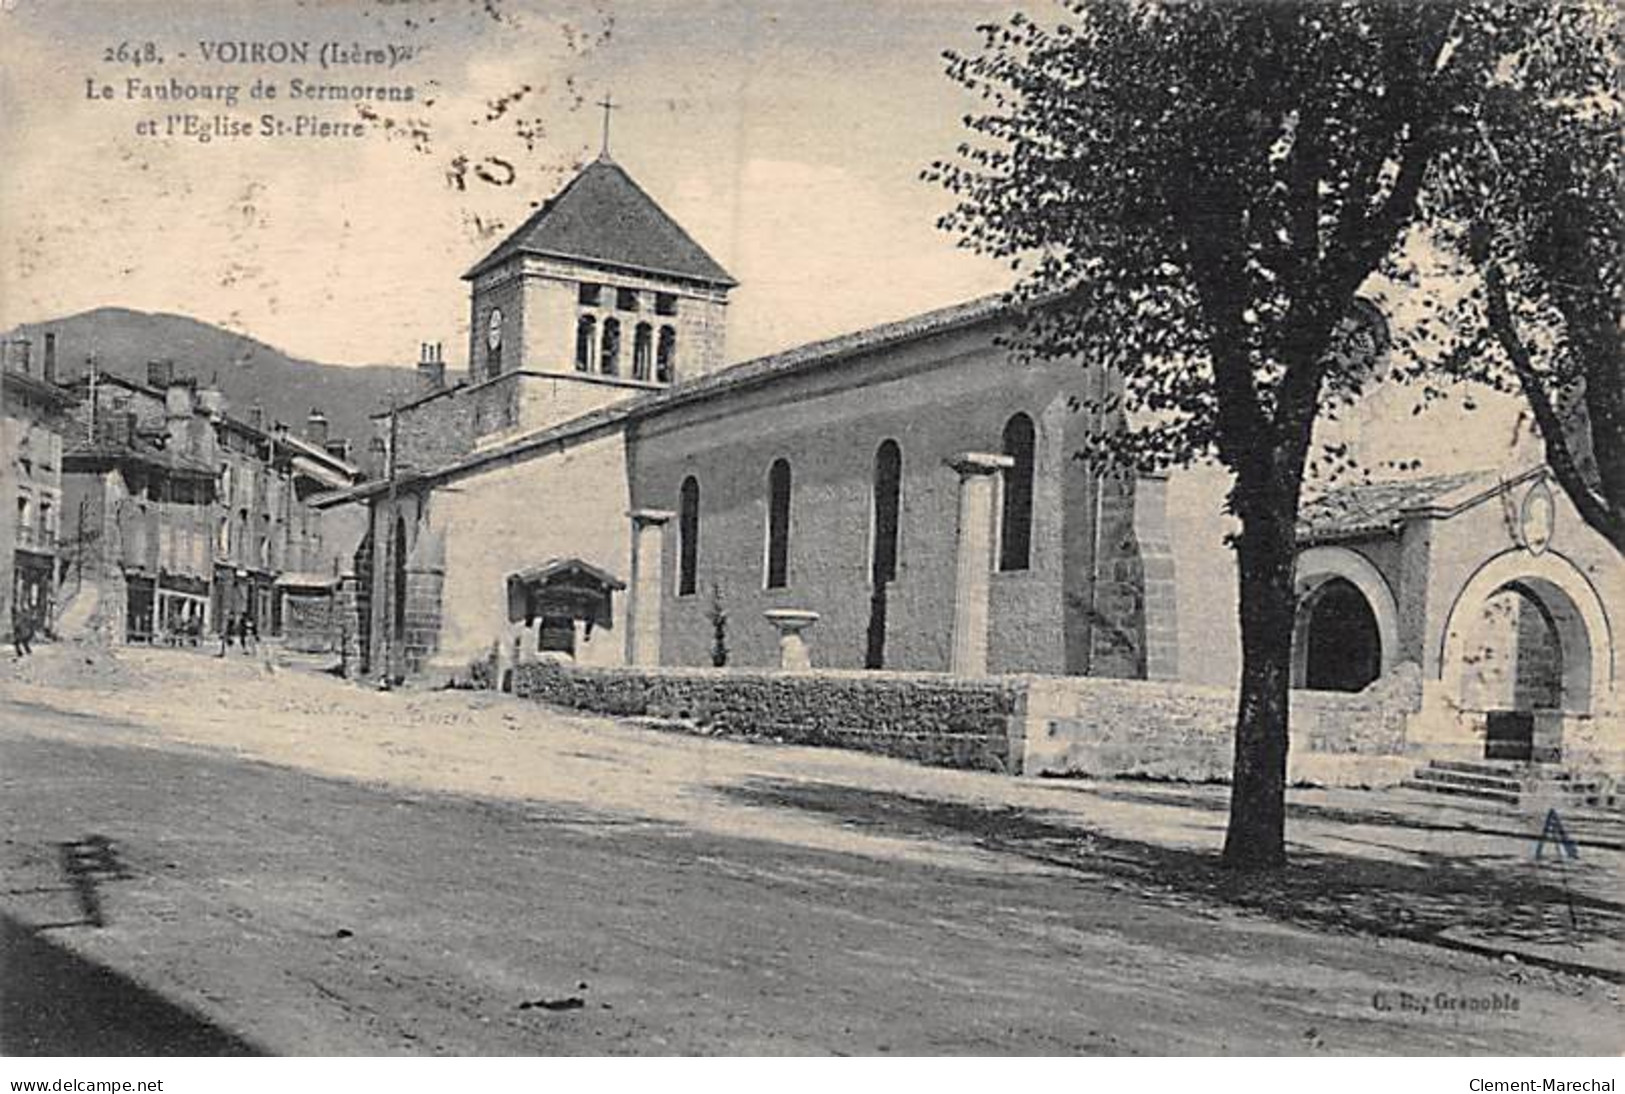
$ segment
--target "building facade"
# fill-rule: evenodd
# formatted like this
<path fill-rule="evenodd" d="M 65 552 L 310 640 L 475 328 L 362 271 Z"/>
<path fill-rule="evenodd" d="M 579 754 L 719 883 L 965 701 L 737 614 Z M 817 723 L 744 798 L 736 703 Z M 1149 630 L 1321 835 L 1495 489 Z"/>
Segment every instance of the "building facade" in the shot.
<path fill-rule="evenodd" d="M 1350 692 L 1382 687 L 1397 691 L 1409 711 L 1408 740 L 1434 758 L 1578 763 L 1590 767 L 1620 767 L 1625 703 L 1619 678 L 1618 631 L 1625 622 L 1625 566 L 1612 546 L 1584 522 L 1543 465 L 1518 471 L 1472 471 L 1347 487 L 1324 494 L 1306 504 L 1299 532 L 1299 606 L 1294 632 L 1294 687 Z"/>
<path fill-rule="evenodd" d="M 434 347 L 424 347 L 424 394 L 377 420 L 380 480 L 321 504 L 367 504 L 371 522 L 360 560 L 367 668 L 389 676 L 457 672 L 494 651 L 502 664 L 558 652 L 586 663 L 767 666 L 781 657 L 775 613 L 815 612 L 814 663 L 824 667 L 968 672 L 1035 672 L 1164 678 L 1178 675 L 1172 562 L 1160 479 L 1080 473 L 1074 459 L 1085 420 L 1071 408 L 1110 380 L 1076 360 L 1016 367 L 1002 343 L 1016 321 L 999 299 L 983 299 L 724 369 L 726 295 L 734 282 L 615 165 L 600 159 L 469 273 L 475 341 L 465 382 L 448 387 Z"/>
<path fill-rule="evenodd" d="M 308 504 L 314 494 L 355 483 L 359 470 L 325 449 L 324 419 L 315 414 L 304 439 L 265 423 L 252 407 L 246 420 L 232 417 L 220 392 L 175 375 L 167 362 L 153 362 L 145 384 L 93 372 L 77 385 L 78 402 L 64 459 L 71 530 L 63 575 L 72 600 L 64 615 L 74 625 L 119 641 L 190 641 L 221 632 L 231 620 L 251 619 L 260 636 L 281 635 L 287 587 L 302 591 L 311 584 L 304 576 L 325 566 L 320 513 Z"/>
<path fill-rule="evenodd" d="M 0 439 L 0 551 L 0 626 L 8 630 L 25 617 L 33 628 L 49 631 L 54 624 L 60 573 L 59 540 L 63 509 L 62 472 L 63 439 L 74 397 L 56 382 L 55 334 L 45 334 L 42 357 L 36 362 L 31 344 L 24 339 L 0 344 Z"/>
<path fill-rule="evenodd" d="M 377 480 L 317 500 L 325 508 L 366 511 L 366 530 L 355 560 L 358 667 L 381 678 L 451 678 L 482 661 L 502 675 L 530 658 L 567 657 L 586 665 L 795 667 L 1128 678 L 1233 689 L 1240 658 L 1226 478 L 1201 468 L 1167 478 L 1096 472 L 1077 458 L 1088 431 L 1122 426 L 1080 412 L 1112 392 L 1115 378 L 1082 360 L 1018 363 L 1005 348 L 1020 318 L 999 297 L 979 300 L 727 367 L 721 361 L 729 277 L 616 165 L 600 159 L 470 271 L 473 338 L 467 378 L 448 384 L 438 346 L 424 346 L 421 395 L 374 420 Z M 1625 579 L 1620 556 L 1581 522 L 1541 467 L 1512 474 L 1477 472 L 1369 483 L 1309 500 L 1302 529 L 1293 686 L 1307 692 L 1361 693 L 1397 719 L 1410 748 L 1445 757 L 1567 759 L 1605 768 L 1625 765 L 1616 643 Z"/>

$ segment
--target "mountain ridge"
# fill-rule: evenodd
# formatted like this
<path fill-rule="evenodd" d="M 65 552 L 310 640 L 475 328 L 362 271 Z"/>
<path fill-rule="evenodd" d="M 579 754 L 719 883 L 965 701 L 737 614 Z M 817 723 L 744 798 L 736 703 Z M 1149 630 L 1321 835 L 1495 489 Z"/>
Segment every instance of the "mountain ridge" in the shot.
<path fill-rule="evenodd" d="M 5 334 L 6 339 L 29 338 L 36 368 L 42 356 L 44 333 L 55 332 L 58 382 L 70 383 L 87 373 L 87 358 L 94 353 L 98 369 L 133 381 L 146 382 L 148 361 L 173 360 L 175 375 L 214 384 L 225 394 L 230 415 L 243 420 L 253 404 L 264 409 L 267 422 L 279 421 L 301 431 L 312 408 L 319 408 L 329 420 L 331 437 L 350 439 L 359 455 L 371 436 L 370 415 L 387 408 L 391 397 L 409 397 L 419 389 L 415 369 L 393 365 L 334 365 L 295 356 L 251 335 L 236 332 L 190 316 L 168 312 L 147 312 L 118 305 L 107 305 L 53 319 L 20 324 Z"/>

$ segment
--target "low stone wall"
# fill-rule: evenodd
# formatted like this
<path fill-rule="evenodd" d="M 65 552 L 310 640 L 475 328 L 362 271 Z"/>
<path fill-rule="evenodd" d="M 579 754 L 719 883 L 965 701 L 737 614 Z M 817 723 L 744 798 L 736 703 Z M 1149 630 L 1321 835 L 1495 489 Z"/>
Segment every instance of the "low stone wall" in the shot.
<path fill-rule="evenodd" d="M 1236 695 L 1227 689 L 1152 682 L 1077 678 L 1059 679 L 1032 678 L 1028 683 L 1021 771 L 1026 774 L 1134 775 L 1196 781 L 1228 781 L 1233 761 Z M 1406 711 L 1377 695 L 1295 691 L 1292 695 L 1288 780 L 1337 785 L 1382 785 L 1400 781 L 1416 764 L 1415 758 L 1406 756 Z"/>
<path fill-rule="evenodd" d="M 942 766 L 1030 775 L 1140 776 L 1196 781 L 1228 781 L 1232 765 L 1236 697 L 1228 690 L 1158 682 L 1025 676 L 965 680 L 945 675 L 826 671 L 795 673 L 742 669 L 654 668 L 595 668 L 547 660 L 519 665 L 511 685 L 516 694 L 565 707 L 615 715 L 685 720 L 719 735 L 856 749 Z M 1406 747 L 1406 711 L 1383 695 L 1294 692 L 1288 778 L 1325 785 L 1372 786 L 1395 784 L 1410 774 L 1418 762 Z"/>
<path fill-rule="evenodd" d="M 562 706 L 610 714 L 677 719 L 692 722 L 716 734 L 863 750 L 938 766 L 1014 773 L 1020 757 L 1019 738 L 1012 744 L 1012 727 L 1020 727 L 1021 679 L 962 680 L 944 675 L 853 672 L 782 673 L 764 670 L 659 668 L 655 669 L 589 668 L 558 662 L 533 662 L 515 667 L 512 682 L 513 693 Z"/>

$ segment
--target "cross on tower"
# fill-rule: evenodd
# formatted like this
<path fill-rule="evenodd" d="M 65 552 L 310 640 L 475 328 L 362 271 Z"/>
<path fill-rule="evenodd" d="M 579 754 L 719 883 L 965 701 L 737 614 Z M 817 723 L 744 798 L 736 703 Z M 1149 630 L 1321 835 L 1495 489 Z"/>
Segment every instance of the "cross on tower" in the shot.
<path fill-rule="evenodd" d="M 601 154 L 607 157 L 609 153 L 610 115 L 612 110 L 620 107 L 614 103 L 610 95 L 606 94 L 605 98 L 597 103 L 604 111 Z"/>

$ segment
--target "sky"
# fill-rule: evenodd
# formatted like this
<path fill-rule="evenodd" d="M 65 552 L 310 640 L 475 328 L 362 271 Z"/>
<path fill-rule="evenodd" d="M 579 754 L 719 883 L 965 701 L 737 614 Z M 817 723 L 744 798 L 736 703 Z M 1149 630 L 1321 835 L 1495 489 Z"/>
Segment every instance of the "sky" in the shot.
<path fill-rule="evenodd" d="M 1014 1 L 632 0 L 0 0 L 0 329 L 106 305 L 185 314 L 259 338 L 294 354 L 331 363 L 412 363 L 422 341 L 441 341 L 454 367 L 466 355 L 467 291 L 459 276 L 600 150 L 603 95 L 613 95 L 611 155 L 740 281 L 730 309 L 728 357 L 738 360 L 1005 288 L 1008 270 L 964 251 L 933 223 L 950 201 L 920 170 L 953 151 L 972 103 L 943 73 L 944 48 L 975 49 L 978 23 L 1005 19 Z M 358 122 L 354 103 L 287 99 L 294 81 L 412 87 L 414 101 L 378 103 L 361 139 L 294 136 L 198 139 L 161 132 L 170 113 L 256 125 L 260 116 Z M 312 62 L 227 64 L 204 59 L 217 42 L 310 42 Z M 318 67 L 322 42 L 413 49 L 396 67 Z M 239 102 L 129 99 L 130 78 L 149 84 L 239 85 Z M 268 103 L 248 96 L 256 78 L 278 85 L 282 98 Z M 150 42 L 162 63 L 134 63 Z M 158 136 L 136 133 L 144 120 L 158 121 Z"/>

